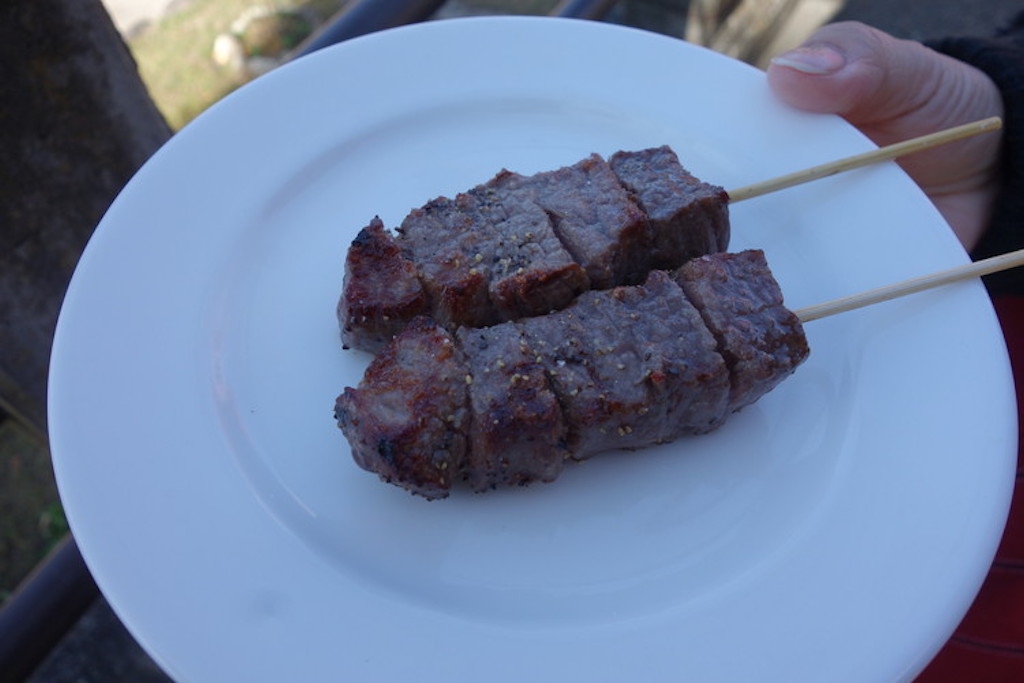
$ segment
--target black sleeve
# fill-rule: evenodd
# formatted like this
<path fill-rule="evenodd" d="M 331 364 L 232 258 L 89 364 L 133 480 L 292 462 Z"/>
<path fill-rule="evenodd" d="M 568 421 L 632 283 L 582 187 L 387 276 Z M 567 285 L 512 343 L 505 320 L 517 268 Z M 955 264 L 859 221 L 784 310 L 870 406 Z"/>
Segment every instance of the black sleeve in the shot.
<path fill-rule="evenodd" d="M 971 257 L 978 259 L 1024 248 L 1024 14 L 1021 14 L 1009 27 L 993 38 L 948 38 L 929 44 L 936 50 L 979 68 L 993 80 L 1001 92 L 1005 108 L 1003 145 L 1001 163 L 1002 186 L 996 201 L 990 226 L 973 252 Z M 985 282 L 992 294 L 1024 294 L 1024 267 L 986 277 Z"/>

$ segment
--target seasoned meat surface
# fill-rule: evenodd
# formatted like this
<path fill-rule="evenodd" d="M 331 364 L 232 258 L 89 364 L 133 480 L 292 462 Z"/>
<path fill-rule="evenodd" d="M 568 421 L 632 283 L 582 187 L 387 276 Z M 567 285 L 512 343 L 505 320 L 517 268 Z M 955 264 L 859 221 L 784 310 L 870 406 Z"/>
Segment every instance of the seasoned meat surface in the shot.
<path fill-rule="evenodd" d="M 689 298 L 701 312 L 709 328 L 718 340 L 720 352 L 729 366 L 732 383 L 729 406 L 734 411 L 752 403 L 791 374 L 809 356 L 809 348 L 800 322 L 794 314 L 783 306 L 783 295 L 777 282 L 772 277 L 763 253 L 757 249 L 732 254 L 721 254 L 692 260 L 678 270 L 677 279 Z"/>
<path fill-rule="evenodd" d="M 647 218 L 622 186 L 604 159 L 595 154 L 573 165 L 529 176 L 507 173 L 501 177 L 503 187 L 524 201 L 534 203 L 542 208 L 551 219 L 553 229 L 568 251 L 586 272 L 594 289 L 605 289 L 619 284 L 640 282 L 650 269 L 650 253 L 653 246 Z"/>
<path fill-rule="evenodd" d="M 700 313 L 666 271 L 652 271 L 642 288 L 621 288 L 613 291 L 611 298 L 613 306 L 605 309 L 610 312 L 609 325 L 620 327 L 620 335 L 635 356 L 651 397 L 646 420 L 638 420 L 638 425 L 651 424 L 645 443 L 669 442 L 685 434 L 701 434 L 713 430 L 724 420 L 729 384 L 728 370 L 718 351 L 716 340 L 704 324 Z"/>
<path fill-rule="evenodd" d="M 477 255 L 488 251 L 486 245 L 487 233 L 476 228 L 486 214 L 473 195 L 462 194 L 453 199 L 440 197 L 409 213 L 398 229 L 399 241 L 407 258 L 417 265 L 420 277 L 432 303 L 432 317 L 445 326 L 452 327 L 462 324 L 477 326 L 489 325 L 500 321 L 490 301 L 488 291 L 488 275 Z"/>
<path fill-rule="evenodd" d="M 780 292 L 759 251 L 701 257 L 672 274 L 655 270 L 642 285 L 587 292 L 562 311 L 484 328 L 461 328 L 453 337 L 441 326 L 421 317 L 397 336 L 371 364 L 357 388 L 347 388 L 336 403 L 336 415 L 358 465 L 427 498 L 445 497 L 456 480 L 465 480 L 473 490 L 555 479 L 568 459 L 581 460 L 608 449 L 637 448 L 715 429 L 734 411 L 756 400 L 792 372 L 808 355 L 800 321 L 783 307 Z"/>
<path fill-rule="evenodd" d="M 700 315 L 686 299 L 681 289 L 663 272 L 652 272 L 644 286 L 626 286 L 603 292 L 589 291 L 562 313 L 520 321 L 525 336 L 550 374 L 552 385 L 562 403 L 569 429 L 569 445 L 576 460 L 614 448 L 635 448 L 670 440 L 684 433 L 709 432 L 722 418 L 729 387 L 728 371 Z"/>
<path fill-rule="evenodd" d="M 455 199 L 439 198 L 410 213 L 398 229 L 399 240 L 408 258 L 419 266 L 419 275 L 434 304 L 433 317 L 451 328 L 461 325 L 478 327 L 530 315 L 538 315 L 566 306 L 576 294 L 588 288 L 589 283 L 583 268 L 573 260 L 553 231 L 548 214 L 537 205 L 505 191 L 501 186 L 503 173 L 487 184 L 457 195 Z"/>
<path fill-rule="evenodd" d="M 727 195 L 720 189 L 700 182 L 681 167 L 668 147 L 614 155 L 610 164 L 596 154 L 568 167 L 527 176 L 503 170 L 488 182 L 452 197 L 439 197 L 409 212 L 393 236 L 375 219 L 368 243 L 363 232 L 351 246 L 344 292 L 338 309 L 345 345 L 375 351 L 414 316 L 425 312 L 452 331 L 460 326 L 480 327 L 561 310 L 583 291 L 641 283 L 653 268 L 674 268 L 695 255 L 726 249 L 728 238 Z"/>
<path fill-rule="evenodd" d="M 535 481 L 553 481 L 563 469 L 566 456 L 566 426 L 559 403 L 550 386 L 545 369 L 524 337 L 520 328 L 511 322 L 487 328 L 461 328 L 455 336 L 468 361 L 468 397 L 471 416 L 469 432 L 469 454 L 463 474 L 474 490 L 480 491 L 500 485 L 526 484 Z"/>
<path fill-rule="evenodd" d="M 667 146 L 632 152 L 619 151 L 609 159 L 610 166 L 622 185 L 628 190 L 649 219 L 653 246 L 651 268 L 672 269 L 697 256 L 725 251 L 729 244 L 730 228 L 728 212 L 728 195 L 722 187 L 705 183 L 687 171 L 679 162 L 677 155 Z"/>

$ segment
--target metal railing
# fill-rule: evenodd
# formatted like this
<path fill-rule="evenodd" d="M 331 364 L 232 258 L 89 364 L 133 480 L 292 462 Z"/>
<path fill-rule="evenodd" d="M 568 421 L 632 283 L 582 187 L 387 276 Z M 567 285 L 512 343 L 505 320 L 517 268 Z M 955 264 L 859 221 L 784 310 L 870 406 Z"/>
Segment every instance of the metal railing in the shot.
<path fill-rule="evenodd" d="M 295 53 L 296 57 L 304 56 L 323 48 L 355 37 L 390 28 L 424 21 L 430 18 L 445 4 L 445 0 L 357 0 L 349 4 L 324 26 L 298 47 Z M 598 20 L 604 18 L 616 4 L 618 0 L 563 0 L 550 12 L 552 16 Z"/>

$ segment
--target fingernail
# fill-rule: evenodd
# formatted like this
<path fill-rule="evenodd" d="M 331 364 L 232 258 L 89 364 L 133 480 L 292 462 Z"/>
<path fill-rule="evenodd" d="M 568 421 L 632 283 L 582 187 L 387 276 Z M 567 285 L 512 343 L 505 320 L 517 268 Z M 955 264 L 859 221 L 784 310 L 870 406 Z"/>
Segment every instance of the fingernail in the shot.
<path fill-rule="evenodd" d="M 837 72 L 846 65 L 846 57 L 832 46 L 819 44 L 803 46 L 774 57 L 771 61 L 774 65 L 790 68 L 811 75 L 827 75 Z"/>

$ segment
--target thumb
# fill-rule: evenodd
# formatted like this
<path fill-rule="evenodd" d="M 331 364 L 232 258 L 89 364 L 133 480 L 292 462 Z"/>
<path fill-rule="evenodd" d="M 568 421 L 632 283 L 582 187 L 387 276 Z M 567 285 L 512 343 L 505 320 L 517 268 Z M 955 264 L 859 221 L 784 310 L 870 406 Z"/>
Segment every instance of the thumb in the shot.
<path fill-rule="evenodd" d="M 917 42 L 897 39 L 885 33 L 856 22 L 842 22 L 821 27 L 801 46 L 774 59 L 767 72 L 769 85 L 781 100 L 797 108 L 821 113 L 835 113 L 880 138 L 880 143 L 922 131 L 929 131 L 969 120 L 971 116 L 974 73 L 970 67 L 937 53 Z"/>
<path fill-rule="evenodd" d="M 839 114 L 880 146 L 991 116 L 1004 115 L 1000 90 L 982 71 L 911 41 L 900 40 L 859 23 L 845 22 L 824 26 L 813 34 L 802 46 L 776 57 L 766 73 L 769 85 L 781 100 L 797 108 L 822 113 Z M 974 245 L 986 224 L 997 186 L 1000 135 L 984 135 L 905 156 L 898 162 L 938 206 L 966 246 Z"/>

